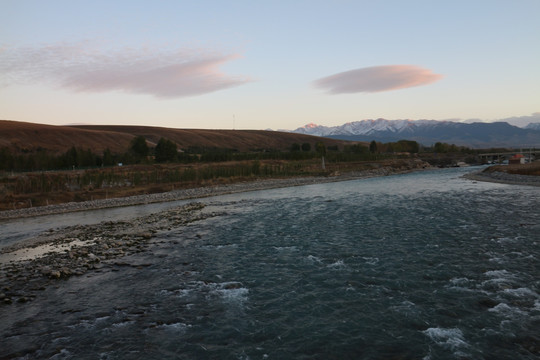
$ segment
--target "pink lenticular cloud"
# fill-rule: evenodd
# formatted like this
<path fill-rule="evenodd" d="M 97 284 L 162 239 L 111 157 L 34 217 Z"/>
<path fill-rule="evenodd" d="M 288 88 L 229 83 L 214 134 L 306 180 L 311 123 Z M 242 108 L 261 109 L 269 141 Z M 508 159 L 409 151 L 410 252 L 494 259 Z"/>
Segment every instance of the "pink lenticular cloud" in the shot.
<path fill-rule="evenodd" d="M 142 66 L 138 63 L 124 69 L 120 66 L 112 66 L 101 69 L 90 69 L 84 73 L 73 73 L 63 81 L 63 85 L 76 91 L 89 92 L 99 92 L 111 90 L 118 90 L 132 93 L 151 94 L 157 97 L 172 98 L 200 95 L 240 85 L 248 81 L 246 78 L 228 76 L 219 71 L 219 66 L 235 56 L 222 56 L 209 58 L 195 59 L 171 64 L 161 65 Z"/>
<path fill-rule="evenodd" d="M 368 92 L 377 92 L 388 91 L 430 84 L 440 80 L 443 76 L 439 74 L 435 74 L 431 70 L 412 65 L 389 65 L 381 66 L 369 67 L 347 71 L 319 79 L 314 82 L 314 86 L 327 90 L 328 93 L 333 94 Z"/>
<path fill-rule="evenodd" d="M 174 98 L 201 95 L 241 85 L 251 81 L 248 77 L 226 75 L 218 67 L 241 56 L 237 55 L 221 54 L 205 51 L 187 50 L 123 49 L 107 51 L 93 49 L 85 43 L 78 44 L 57 44 L 36 48 L 26 48 L 4 49 L 0 54 L 0 71 L 5 74 L 4 83 L 31 83 L 42 82 L 55 84 L 60 87 L 79 92 L 94 92 L 121 91 L 132 93 L 147 94 L 162 98 Z"/>

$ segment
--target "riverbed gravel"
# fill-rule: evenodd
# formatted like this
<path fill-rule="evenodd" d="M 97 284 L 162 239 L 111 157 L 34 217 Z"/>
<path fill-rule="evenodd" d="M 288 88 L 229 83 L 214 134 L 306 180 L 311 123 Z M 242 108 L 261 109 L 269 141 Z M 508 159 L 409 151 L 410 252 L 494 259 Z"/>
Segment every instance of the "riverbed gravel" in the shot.
<path fill-rule="evenodd" d="M 35 238 L 0 249 L 0 306 L 31 301 L 44 289 L 55 282 L 67 279 L 73 276 L 81 276 L 91 271 L 100 271 L 106 268 L 110 270 L 122 266 L 144 267 L 150 265 L 121 261 L 124 257 L 146 251 L 158 231 L 185 226 L 190 223 L 218 215 L 211 212 L 203 212 L 204 205 L 200 203 L 191 203 L 186 205 L 126 221 L 107 221 L 93 225 L 79 225 L 51 230 Z"/>

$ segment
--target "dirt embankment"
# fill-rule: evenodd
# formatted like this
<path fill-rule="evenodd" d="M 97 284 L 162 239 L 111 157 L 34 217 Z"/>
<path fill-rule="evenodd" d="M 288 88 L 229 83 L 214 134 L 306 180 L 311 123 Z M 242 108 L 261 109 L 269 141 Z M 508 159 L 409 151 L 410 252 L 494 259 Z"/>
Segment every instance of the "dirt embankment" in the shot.
<path fill-rule="evenodd" d="M 510 165 L 499 165 L 491 166 L 479 172 L 465 175 L 464 177 L 472 180 L 492 182 L 516 185 L 540 186 L 540 161 L 539 161 L 528 164 Z"/>

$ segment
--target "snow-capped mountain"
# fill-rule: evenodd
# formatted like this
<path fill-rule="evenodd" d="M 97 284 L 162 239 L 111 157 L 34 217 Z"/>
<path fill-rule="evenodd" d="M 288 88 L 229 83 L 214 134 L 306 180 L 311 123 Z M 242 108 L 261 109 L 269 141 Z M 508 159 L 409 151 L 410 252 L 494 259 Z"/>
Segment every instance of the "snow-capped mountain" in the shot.
<path fill-rule="evenodd" d="M 536 130 L 540 130 L 540 122 L 538 123 L 529 123 L 526 127 L 525 125 L 525 129 Z"/>
<path fill-rule="evenodd" d="M 540 147 L 540 124 L 530 124 L 526 129 L 513 126 L 505 122 L 485 123 L 462 123 L 450 121 L 422 120 L 395 120 L 377 119 L 351 122 L 338 126 L 327 127 L 311 123 L 292 131 L 297 133 L 348 140 L 365 141 L 373 140 L 387 142 L 405 139 L 414 140 L 426 145 L 430 145 L 436 142 L 443 142 L 474 147 L 500 147 L 527 146 L 535 145 Z"/>
<path fill-rule="evenodd" d="M 420 126 L 434 126 L 439 125 L 442 121 L 430 120 L 395 120 L 377 119 L 375 120 L 366 120 L 351 122 L 338 126 L 329 127 L 317 125 L 312 123 L 306 125 L 293 131 L 293 132 L 319 136 L 348 135 L 366 135 L 375 134 L 379 132 L 402 133 L 409 133 L 414 132 L 414 129 Z"/>

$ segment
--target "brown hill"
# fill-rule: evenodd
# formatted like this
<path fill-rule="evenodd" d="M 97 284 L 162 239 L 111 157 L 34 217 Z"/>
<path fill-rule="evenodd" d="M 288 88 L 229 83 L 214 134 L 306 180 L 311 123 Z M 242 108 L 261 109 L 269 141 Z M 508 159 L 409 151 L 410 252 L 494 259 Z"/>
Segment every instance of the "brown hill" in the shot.
<path fill-rule="evenodd" d="M 56 153 L 65 152 L 73 146 L 85 149 L 92 149 L 93 152 L 99 153 L 108 148 L 113 152 L 122 153 L 128 148 L 133 135 L 108 131 L 74 128 L 75 127 L 56 126 L 5 120 L 0 120 L 0 148 L 7 147 L 14 153 L 31 152 L 42 149 Z"/>
<path fill-rule="evenodd" d="M 182 129 L 142 126 L 95 125 L 82 125 L 74 127 L 81 129 L 87 129 L 122 133 L 126 133 L 137 136 L 142 136 L 146 138 L 150 145 L 155 145 L 162 137 L 170 140 L 176 142 L 179 148 L 184 149 L 190 147 L 198 147 L 228 149 L 236 149 L 240 151 L 245 151 L 265 149 L 288 150 L 293 143 L 309 143 L 313 146 L 318 141 L 323 140 L 318 137 L 308 135 L 275 131 L 255 130 L 217 130 L 195 129 Z M 325 138 L 324 143 L 328 146 L 336 145 L 342 147 L 348 141 L 329 139 Z"/>
<path fill-rule="evenodd" d="M 60 153 L 66 151 L 73 146 L 85 149 L 89 148 L 98 154 L 108 147 L 112 152 L 120 153 L 125 152 L 134 136 L 142 136 L 146 138 L 150 146 L 154 146 L 163 137 L 177 143 L 179 149 L 185 149 L 191 147 L 197 147 L 227 149 L 235 149 L 239 151 L 246 151 L 267 149 L 282 150 L 288 150 L 294 142 L 299 144 L 308 143 L 314 146 L 316 142 L 323 141 L 326 146 L 337 146 L 341 148 L 351 142 L 293 133 L 258 130 L 216 130 L 194 129 L 179 129 L 159 127 L 141 126 L 96 125 L 56 126 L 23 122 L 0 120 L 0 147 L 7 147 L 16 152 L 23 152 L 34 151 L 40 148 Z"/>

